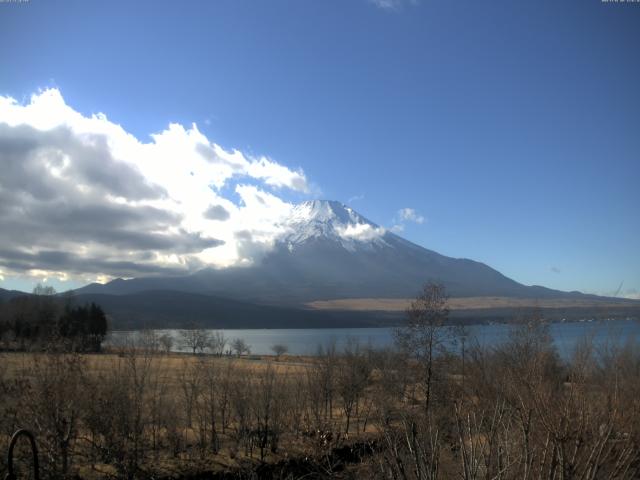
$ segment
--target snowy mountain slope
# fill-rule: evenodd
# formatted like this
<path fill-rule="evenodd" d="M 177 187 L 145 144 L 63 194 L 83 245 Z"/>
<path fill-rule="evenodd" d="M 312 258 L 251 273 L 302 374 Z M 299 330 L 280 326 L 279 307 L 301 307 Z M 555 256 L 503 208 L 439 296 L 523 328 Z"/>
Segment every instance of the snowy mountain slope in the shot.
<path fill-rule="evenodd" d="M 359 249 L 369 249 L 377 247 L 388 246 L 383 238 L 385 230 L 362 216 L 349 207 L 334 201 L 315 200 L 301 203 L 295 206 L 285 224 L 287 231 L 279 241 L 291 251 L 297 247 L 315 239 L 326 239 L 337 243 L 350 252 L 355 252 Z"/>
<path fill-rule="evenodd" d="M 316 300 L 348 298 L 409 298 L 414 296 L 426 281 L 437 281 L 443 283 L 452 297 L 489 296 L 535 298 L 557 298 L 580 294 L 555 291 L 541 287 L 530 287 L 519 284 L 486 265 L 472 260 L 450 258 L 412 243 L 369 221 L 349 207 L 338 202 L 317 200 L 302 203 L 294 207 L 282 226 L 283 232 L 272 249 L 260 262 L 248 267 L 236 267 L 219 270 L 206 269 L 186 277 L 174 278 L 143 278 L 128 280 L 117 280 L 105 285 L 93 284 L 78 290 L 82 293 L 126 294 L 150 290 L 172 290 L 205 294 L 264 303 L 297 305 Z"/>

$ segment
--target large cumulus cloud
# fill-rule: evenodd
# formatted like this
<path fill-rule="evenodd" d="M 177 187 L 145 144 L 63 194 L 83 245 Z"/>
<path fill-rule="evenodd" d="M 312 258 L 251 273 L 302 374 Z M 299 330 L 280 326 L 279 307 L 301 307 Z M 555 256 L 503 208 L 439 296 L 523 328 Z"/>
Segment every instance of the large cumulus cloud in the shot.
<path fill-rule="evenodd" d="M 188 129 L 176 123 L 151 136 L 152 142 L 142 142 L 102 114 L 84 116 L 66 104 L 58 89 L 51 89 L 33 95 L 28 103 L 21 104 L 8 97 L 0 98 L 0 275 L 24 275 L 77 276 L 85 279 L 143 275 L 187 273 L 204 266 L 226 266 L 253 262 L 253 253 L 267 251 L 279 232 L 277 223 L 288 214 L 291 205 L 280 198 L 278 192 L 285 189 L 308 193 L 308 182 L 302 170 L 293 170 L 266 157 L 250 157 L 237 150 L 226 150 L 212 142 L 193 125 Z M 222 195 L 220 190 L 235 180 L 235 201 Z M 247 248 L 247 234 L 251 239 L 252 248 Z"/>

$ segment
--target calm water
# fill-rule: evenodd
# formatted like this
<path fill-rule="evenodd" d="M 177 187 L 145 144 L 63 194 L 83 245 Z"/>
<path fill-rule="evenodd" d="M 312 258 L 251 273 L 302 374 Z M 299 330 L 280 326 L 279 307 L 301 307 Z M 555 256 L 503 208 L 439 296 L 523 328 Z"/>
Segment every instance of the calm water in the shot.
<path fill-rule="evenodd" d="M 286 345 L 290 354 L 309 355 L 315 354 L 320 346 L 327 346 L 334 342 L 339 350 L 350 340 L 356 340 L 362 345 L 370 345 L 374 347 L 387 347 L 393 344 L 393 328 L 346 328 L 342 329 L 230 329 L 220 330 L 228 341 L 241 337 L 251 348 L 251 353 L 257 355 L 272 354 L 271 347 L 275 344 Z M 591 337 L 597 345 L 618 344 L 640 340 L 640 321 L 626 320 L 592 321 L 550 324 L 550 331 L 559 352 L 562 356 L 569 356 L 579 339 Z M 503 324 L 479 325 L 469 327 L 470 337 L 483 345 L 497 345 L 508 338 L 511 327 Z M 107 341 L 111 346 L 138 340 L 141 332 L 125 332 L 119 331 L 111 333 Z M 189 351 L 180 345 L 179 330 L 154 330 L 158 335 L 169 334 L 174 338 L 174 351 Z"/>

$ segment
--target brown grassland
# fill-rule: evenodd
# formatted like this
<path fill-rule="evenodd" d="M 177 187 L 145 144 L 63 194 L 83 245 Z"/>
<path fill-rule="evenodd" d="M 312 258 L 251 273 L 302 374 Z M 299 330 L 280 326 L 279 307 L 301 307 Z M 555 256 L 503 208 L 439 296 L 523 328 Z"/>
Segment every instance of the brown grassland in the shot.
<path fill-rule="evenodd" d="M 52 345 L 45 351 L 0 353 L 0 450 L 5 451 L 10 434 L 23 426 L 35 432 L 40 450 L 41 478 L 279 478 L 482 479 L 632 479 L 640 476 L 640 353 L 635 342 L 597 347 L 585 338 L 569 359 L 559 359 L 543 322 L 532 318 L 515 327 L 509 340 L 503 345 L 485 349 L 467 340 L 463 331 L 447 331 L 424 315 L 394 351 L 374 351 L 352 343 L 342 352 L 329 347 L 314 357 L 233 357 L 209 355 L 166 354 L 145 344 L 99 354 L 63 353 Z M 30 471 L 25 449 L 21 443 L 19 468 L 24 475 Z M 445 335 L 457 335 L 459 348 L 445 352 Z M 0 464 L 0 477 L 7 471 L 4 458 Z"/>
<path fill-rule="evenodd" d="M 336 399 L 316 397 L 316 421 L 311 420 L 302 410 L 312 389 L 318 385 L 316 357 L 245 357 L 164 353 L 140 345 L 130 348 L 98 354 L 75 354 L 52 351 L 0 353 L 1 423 L 0 449 L 5 452 L 11 432 L 24 426 L 36 432 L 45 476 L 52 478 L 74 475 L 84 478 L 124 478 L 173 477 L 204 472 L 250 472 L 257 464 L 328 452 L 334 447 L 370 437 L 373 427 L 365 424 L 367 413 L 351 413 L 349 430 L 343 432 L 344 411 Z M 6 463 L 0 464 L 0 476 L 4 476 Z M 329 424 L 336 427 L 335 432 L 326 428 Z"/>
<path fill-rule="evenodd" d="M 636 301 L 623 299 L 595 298 L 568 298 L 546 299 L 503 297 L 452 297 L 448 301 L 449 310 L 475 310 L 508 308 L 515 309 L 550 308 L 596 308 L 601 309 L 614 308 L 626 305 L 638 305 Z M 311 308 L 321 310 L 372 311 L 405 312 L 414 299 L 382 298 L 350 298 L 348 299 L 320 300 L 306 304 Z"/>

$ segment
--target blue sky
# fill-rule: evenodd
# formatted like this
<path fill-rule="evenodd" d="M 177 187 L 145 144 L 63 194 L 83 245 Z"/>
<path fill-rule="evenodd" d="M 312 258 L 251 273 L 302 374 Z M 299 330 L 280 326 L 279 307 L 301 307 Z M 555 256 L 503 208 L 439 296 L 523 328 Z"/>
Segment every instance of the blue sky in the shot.
<path fill-rule="evenodd" d="M 378 2 L 363 0 L 308 1 L 52 2 L 33 0 L 23 3 L 0 3 L 0 94 L 26 104 L 33 93 L 51 87 L 59 89 L 67 105 L 86 116 L 100 111 L 144 143 L 174 122 L 188 127 L 195 122 L 199 131 L 226 149 L 238 149 L 250 156 L 265 156 L 293 170 L 302 169 L 310 187 L 305 191 L 278 188 L 277 195 L 288 202 L 317 197 L 341 200 L 388 229 L 398 222 L 398 209 L 412 208 L 426 219 L 421 223 L 407 221 L 402 236 L 446 255 L 481 260 L 520 282 L 570 290 L 612 294 L 624 280 L 623 293 L 640 293 L 640 21 L 640 4 L 603 3 L 599 0 L 561 1 L 416 1 Z M 27 288 L 31 279 L 5 273 L 1 286 Z M 224 188 L 233 194 L 233 178 Z"/>

